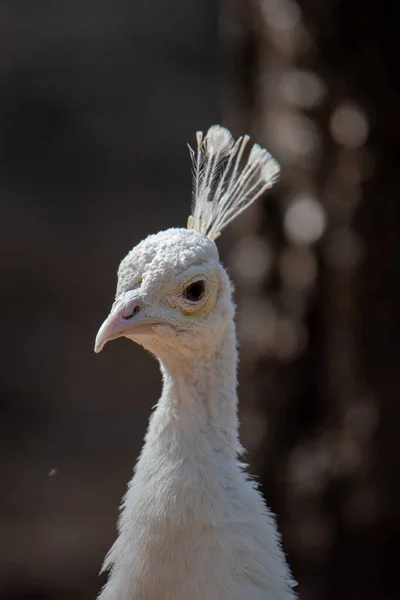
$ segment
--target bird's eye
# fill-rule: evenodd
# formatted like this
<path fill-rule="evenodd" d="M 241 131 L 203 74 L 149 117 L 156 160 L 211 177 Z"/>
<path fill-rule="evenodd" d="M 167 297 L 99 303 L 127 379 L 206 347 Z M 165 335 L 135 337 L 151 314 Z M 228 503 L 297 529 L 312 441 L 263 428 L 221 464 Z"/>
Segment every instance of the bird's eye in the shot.
<path fill-rule="evenodd" d="M 190 301 L 195 302 L 199 301 L 203 298 L 205 291 L 205 280 L 199 280 L 188 285 L 185 289 L 183 294 L 186 299 Z"/>

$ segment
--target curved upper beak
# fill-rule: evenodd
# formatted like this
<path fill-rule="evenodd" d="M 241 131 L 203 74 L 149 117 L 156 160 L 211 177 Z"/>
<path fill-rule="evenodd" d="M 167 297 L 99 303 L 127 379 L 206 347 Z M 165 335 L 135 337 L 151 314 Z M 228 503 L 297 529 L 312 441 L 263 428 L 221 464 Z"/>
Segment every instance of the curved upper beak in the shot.
<path fill-rule="evenodd" d="M 96 337 L 94 352 L 99 353 L 107 342 L 117 338 L 131 334 L 140 327 L 153 325 L 157 322 L 152 318 L 147 317 L 144 313 L 143 302 L 136 289 L 125 293 L 117 299 L 113 306 L 109 315 L 100 328 Z"/>

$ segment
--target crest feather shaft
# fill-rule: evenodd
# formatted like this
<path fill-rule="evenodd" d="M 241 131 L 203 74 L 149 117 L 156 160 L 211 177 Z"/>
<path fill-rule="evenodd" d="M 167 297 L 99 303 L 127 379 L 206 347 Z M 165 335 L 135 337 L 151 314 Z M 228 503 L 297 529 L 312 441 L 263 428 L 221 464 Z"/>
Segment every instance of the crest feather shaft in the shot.
<path fill-rule="evenodd" d="M 197 145 L 196 152 L 189 146 L 193 169 L 193 196 L 192 213 L 189 218 L 187 227 L 204 234 L 212 239 L 216 239 L 224 228 L 277 181 L 280 169 L 278 162 L 264 149 L 255 143 L 248 156 L 247 163 L 242 167 L 244 151 L 250 138 L 246 135 L 239 138 L 235 141 L 227 128 L 216 125 L 210 128 L 204 137 L 202 132 L 196 133 Z"/>

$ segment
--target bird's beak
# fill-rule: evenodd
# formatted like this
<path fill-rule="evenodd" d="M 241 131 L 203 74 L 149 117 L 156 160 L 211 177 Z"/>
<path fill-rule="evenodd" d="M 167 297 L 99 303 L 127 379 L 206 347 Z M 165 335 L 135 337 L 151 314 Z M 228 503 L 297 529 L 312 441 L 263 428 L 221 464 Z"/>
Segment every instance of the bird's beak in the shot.
<path fill-rule="evenodd" d="M 129 335 L 141 329 L 148 328 L 158 323 L 156 320 L 145 315 L 142 299 L 136 290 L 132 290 L 121 295 L 114 304 L 109 315 L 100 328 L 96 337 L 94 352 L 99 353 L 107 342 L 120 337 Z"/>

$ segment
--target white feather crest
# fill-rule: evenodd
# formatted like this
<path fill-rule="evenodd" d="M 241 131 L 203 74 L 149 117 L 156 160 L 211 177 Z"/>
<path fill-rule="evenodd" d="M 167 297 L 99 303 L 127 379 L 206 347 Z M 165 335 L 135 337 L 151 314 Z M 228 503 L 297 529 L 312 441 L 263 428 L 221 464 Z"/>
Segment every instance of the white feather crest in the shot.
<path fill-rule="evenodd" d="M 240 170 L 240 166 L 245 148 L 250 138 L 246 135 L 234 140 L 229 130 L 218 125 L 214 125 L 208 131 L 204 138 L 202 132 L 196 132 L 197 144 L 197 153 L 189 146 L 193 167 L 193 198 L 192 213 L 189 217 L 187 227 L 204 234 L 214 240 L 219 236 L 224 228 L 277 181 L 280 169 L 279 163 L 264 149 L 257 144 L 253 145 L 244 168 Z"/>

